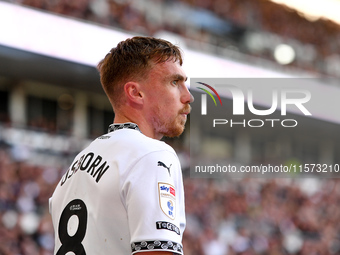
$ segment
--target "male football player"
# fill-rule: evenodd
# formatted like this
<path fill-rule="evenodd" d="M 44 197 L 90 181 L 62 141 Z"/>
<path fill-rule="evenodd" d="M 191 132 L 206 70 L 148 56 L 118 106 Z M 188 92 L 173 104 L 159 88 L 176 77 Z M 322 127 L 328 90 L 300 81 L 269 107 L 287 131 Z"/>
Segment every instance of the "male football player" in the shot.
<path fill-rule="evenodd" d="M 77 255 L 112 254 L 120 255 L 141 253 L 154 255 L 159 254 L 183 254 L 182 237 L 185 226 L 185 218 L 184 197 L 181 166 L 175 151 L 169 146 L 160 140 L 163 136 L 174 137 L 179 136 L 183 131 L 193 98 L 185 84 L 187 78 L 182 68 L 182 56 L 179 48 L 167 41 L 150 37 L 133 37 L 121 42 L 107 54 L 98 65 L 103 88 L 112 105 L 115 114 L 114 123 L 110 125 L 108 133 L 97 138 L 90 145 L 77 155 L 57 186 L 50 200 L 50 207 L 55 233 L 55 254 L 62 255 L 72 252 Z"/>

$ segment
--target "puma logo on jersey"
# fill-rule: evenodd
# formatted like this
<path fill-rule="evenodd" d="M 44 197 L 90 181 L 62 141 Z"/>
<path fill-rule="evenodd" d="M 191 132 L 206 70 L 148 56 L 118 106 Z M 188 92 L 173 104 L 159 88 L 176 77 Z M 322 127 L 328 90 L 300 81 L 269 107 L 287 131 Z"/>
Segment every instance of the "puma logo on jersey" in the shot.
<path fill-rule="evenodd" d="M 158 162 L 158 166 L 161 166 L 167 169 L 169 173 L 169 174 L 171 177 L 170 168 L 172 165 L 171 163 L 169 167 L 167 167 L 163 162 L 159 161 Z"/>

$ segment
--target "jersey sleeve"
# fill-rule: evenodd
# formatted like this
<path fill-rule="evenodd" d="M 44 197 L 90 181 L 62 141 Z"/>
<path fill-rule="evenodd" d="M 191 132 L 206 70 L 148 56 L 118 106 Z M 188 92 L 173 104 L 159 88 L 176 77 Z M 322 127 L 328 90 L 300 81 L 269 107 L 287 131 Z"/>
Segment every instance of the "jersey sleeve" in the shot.
<path fill-rule="evenodd" d="M 126 173 L 125 179 L 122 184 L 122 199 L 127 211 L 131 241 L 131 246 L 132 254 L 142 251 L 169 251 L 178 254 L 183 254 L 182 245 L 182 237 L 185 226 L 184 194 L 181 167 L 176 154 L 165 150 L 163 151 L 152 152 L 144 156 L 136 162 Z"/>

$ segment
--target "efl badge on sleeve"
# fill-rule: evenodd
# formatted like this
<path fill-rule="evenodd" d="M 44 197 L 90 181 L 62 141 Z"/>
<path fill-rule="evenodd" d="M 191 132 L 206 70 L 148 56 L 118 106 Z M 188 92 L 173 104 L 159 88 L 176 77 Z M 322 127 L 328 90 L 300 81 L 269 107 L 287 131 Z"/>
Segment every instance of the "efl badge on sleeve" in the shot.
<path fill-rule="evenodd" d="M 176 198 L 176 193 L 175 189 L 172 185 L 165 183 L 158 183 L 159 200 L 160 206 L 162 210 L 170 219 L 174 220 L 176 215 L 176 202 L 175 204 Z"/>

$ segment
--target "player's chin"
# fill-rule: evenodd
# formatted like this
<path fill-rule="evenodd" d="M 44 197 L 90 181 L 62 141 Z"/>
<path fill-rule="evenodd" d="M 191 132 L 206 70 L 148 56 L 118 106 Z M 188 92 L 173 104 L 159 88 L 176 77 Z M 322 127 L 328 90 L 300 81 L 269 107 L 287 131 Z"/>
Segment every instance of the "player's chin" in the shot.
<path fill-rule="evenodd" d="M 182 123 L 179 123 L 171 128 L 167 130 L 168 131 L 164 134 L 163 135 L 170 138 L 174 138 L 179 136 L 184 132 L 185 126 L 185 121 L 182 125 Z"/>

